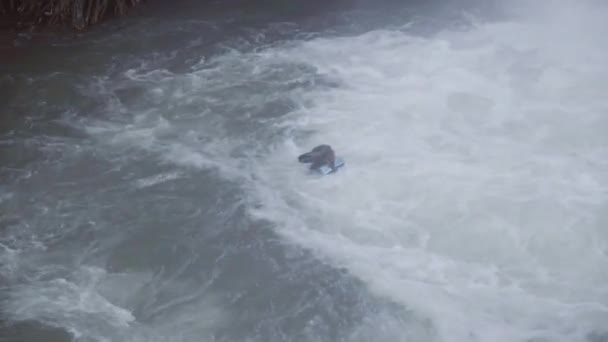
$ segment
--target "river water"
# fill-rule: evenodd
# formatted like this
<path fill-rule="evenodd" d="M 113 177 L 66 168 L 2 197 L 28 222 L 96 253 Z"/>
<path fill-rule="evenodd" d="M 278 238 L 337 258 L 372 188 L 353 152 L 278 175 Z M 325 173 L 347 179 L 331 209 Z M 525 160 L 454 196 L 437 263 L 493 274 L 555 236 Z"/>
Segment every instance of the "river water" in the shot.
<path fill-rule="evenodd" d="M 608 342 L 608 27 L 608 8 L 600 1 L 515 1 L 490 8 L 469 2 L 324 2 L 192 3 L 151 7 L 128 19 L 107 23 L 83 35 L 4 34 L 0 81 L 2 122 L 0 126 L 0 258 L 1 341 L 219 341 Z M 310 175 L 296 156 L 321 143 L 331 144 L 347 167 L 328 177 Z"/>

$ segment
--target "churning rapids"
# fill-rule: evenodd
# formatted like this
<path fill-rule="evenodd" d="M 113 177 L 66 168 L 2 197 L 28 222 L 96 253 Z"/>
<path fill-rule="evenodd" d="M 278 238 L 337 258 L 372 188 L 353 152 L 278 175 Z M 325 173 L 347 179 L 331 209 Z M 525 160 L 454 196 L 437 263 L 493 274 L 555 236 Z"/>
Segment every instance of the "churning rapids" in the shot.
<path fill-rule="evenodd" d="M 0 261 L 1 341 L 235 341 L 608 342 L 608 7 L 601 1 L 514 1 L 491 16 L 468 8 L 400 4 L 337 6 L 297 16 L 284 7 L 279 10 L 208 7 L 194 4 L 183 15 L 144 15 L 105 26 L 77 37 L 23 34 L 13 38 L 0 67 L 3 122 L 0 127 Z M 327 177 L 309 175 L 296 156 L 321 143 L 331 144 L 348 163 L 342 171 Z"/>

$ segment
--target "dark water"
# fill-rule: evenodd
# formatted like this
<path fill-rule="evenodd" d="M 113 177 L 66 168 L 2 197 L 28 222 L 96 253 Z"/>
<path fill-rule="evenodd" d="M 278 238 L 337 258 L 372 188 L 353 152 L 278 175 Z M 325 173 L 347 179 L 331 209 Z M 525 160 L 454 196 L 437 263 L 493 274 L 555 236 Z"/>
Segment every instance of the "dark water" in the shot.
<path fill-rule="evenodd" d="M 2 313 L 1 341 L 606 341 L 608 256 L 606 225 L 606 118 L 604 46 L 592 35 L 574 59 L 553 60 L 553 46 L 533 48 L 495 7 L 467 2 L 256 2 L 181 2 L 174 6 L 154 2 L 131 18 L 105 24 L 87 33 L 74 35 L 38 34 L 4 35 L 0 81 L 2 121 L 0 125 L 0 269 Z M 319 142 L 333 143 L 345 156 L 349 170 L 330 180 L 310 177 L 294 163 L 297 153 Z M 578 90 L 550 111 L 573 83 Z M 582 57 L 588 61 L 585 71 L 574 68 Z M 512 155 L 528 161 L 520 166 Z M 599 21 L 595 33 L 607 28 Z M 531 133 L 542 124 L 544 133 Z"/>

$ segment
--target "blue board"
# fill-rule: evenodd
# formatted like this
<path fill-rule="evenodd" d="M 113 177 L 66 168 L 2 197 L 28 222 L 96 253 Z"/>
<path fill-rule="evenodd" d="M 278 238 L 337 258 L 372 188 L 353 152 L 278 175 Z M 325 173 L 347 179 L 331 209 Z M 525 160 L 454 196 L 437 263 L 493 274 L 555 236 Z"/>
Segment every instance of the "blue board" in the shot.
<path fill-rule="evenodd" d="M 329 166 L 325 165 L 324 165 L 319 168 L 316 171 L 324 175 L 327 175 L 334 172 Z M 340 168 L 344 166 L 345 164 L 343 160 L 339 158 L 336 158 L 334 163 L 336 171 Z"/>

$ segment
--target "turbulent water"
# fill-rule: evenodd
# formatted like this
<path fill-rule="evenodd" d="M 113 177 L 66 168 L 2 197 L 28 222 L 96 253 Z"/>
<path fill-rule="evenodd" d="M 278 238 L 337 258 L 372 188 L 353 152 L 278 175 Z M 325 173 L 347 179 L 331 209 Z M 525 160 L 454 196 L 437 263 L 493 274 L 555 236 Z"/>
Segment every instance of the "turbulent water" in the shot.
<path fill-rule="evenodd" d="M 194 4 L 175 15 L 147 14 L 73 37 L 23 34 L 13 38 L 0 67 L 3 122 L 0 127 L 0 289 L 2 341 L 217 341 L 608 342 L 608 95 L 608 8 L 601 2 L 549 1 L 517 1 L 499 9 L 497 16 L 452 4 L 364 3 L 319 8 L 267 7 L 260 8 Z M 296 156 L 321 143 L 330 143 L 347 164 L 339 173 L 324 177 L 309 174 Z"/>

